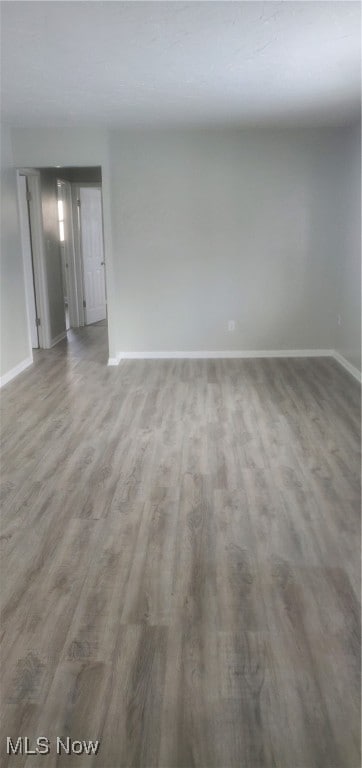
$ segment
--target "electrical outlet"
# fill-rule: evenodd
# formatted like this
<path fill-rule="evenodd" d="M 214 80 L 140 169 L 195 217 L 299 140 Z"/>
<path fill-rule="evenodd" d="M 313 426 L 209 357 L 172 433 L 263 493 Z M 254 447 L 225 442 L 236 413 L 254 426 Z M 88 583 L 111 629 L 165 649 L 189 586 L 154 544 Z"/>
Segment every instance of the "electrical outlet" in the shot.
<path fill-rule="evenodd" d="M 337 316 L 337 323 L 340 327 L 341 323 L 341 316 L 339 313 Z"/>
<path fill-rule="evenodd" d="M 228 323 L 228 330 L 229 332 L 233 332 L 235 329 L 235 321 L 233 320 L 229 320 Z"/>

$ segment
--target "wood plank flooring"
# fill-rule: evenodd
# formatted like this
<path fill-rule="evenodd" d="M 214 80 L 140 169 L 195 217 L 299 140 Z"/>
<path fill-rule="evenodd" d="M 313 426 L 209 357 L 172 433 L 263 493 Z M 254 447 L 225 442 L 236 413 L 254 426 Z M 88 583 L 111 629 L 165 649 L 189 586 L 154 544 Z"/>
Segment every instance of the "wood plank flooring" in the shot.
<path fill-rule="evenodd" d="M 125 361 L 117 368 L 107 368 L 106 328 L 97 326 L 74 333 L 51 351 L 37 352 L 35 365 L 2 390 L 2 527 L 1 531 L 2 671 L 2 767 L 51 768 L 61 765 L 116 768 L 360 768 L 360 521 L 360 390 L 358 384 L 330 359 Z M 51 754 L 6 756 L 6 736 L 49 737 Z M 101 741 L 98 755 L 56 755 L 55 737 Z"/>

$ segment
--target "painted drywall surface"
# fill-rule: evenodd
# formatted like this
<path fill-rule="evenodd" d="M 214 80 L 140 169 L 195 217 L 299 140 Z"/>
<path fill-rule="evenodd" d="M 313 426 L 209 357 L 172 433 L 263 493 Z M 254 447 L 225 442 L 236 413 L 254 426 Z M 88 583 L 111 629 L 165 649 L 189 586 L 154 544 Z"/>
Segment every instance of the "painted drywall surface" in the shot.
<path fill-rule="evenodd" d="M 4 2 L 2 6 L 3 105 L 16 125 L 76 125 L 81 121 L 87 125 L 130 125 L 135 123 L 222 124 L 293 121 L 341 124 L 360 109 L 360 3 L 341 0 L 337 2 L 211 2 L 184 2 L 180 3 L 152 2 L 32 3 Z"/>
<path fill-rule="evenodd" d="M 338 239 L 339 181 L 341 170 L 337 163 L 346 139 L 343 132 L 325 130 L 303 131 L 257 131 L 111 132 L 110 141 L 103 131 L 68 129 L 13 130 L 14 163 L 18 166 L 81 165 L 101 165 L 105 230 L 110 358 L 120 351 L 157 350 L 328 348 L 336 347 L 337 278 L 341 282 Z M 236 320 L 235 333 L 226 332 L 228 319 Z"/>
<path fill-rule="evenodd" d="M 14 153 L 14 160 L 17 167 L 40 167 L 47 168 L 53 166 L 102 166 L 102 192 L 106 271 L 109 356 L 115 358 L 117 351 L 117 314 L 118 296 L 115 283 L 113 260 L 113 247 L 111 217 L 110 164 L 108 132 L 104 130 L 84 128 L 25 129 L 19 128 L 13 129 L 12 134 Z"/>
<path fill-rule="evenodd" d="M 44 252 L 46 269 L 47 289 L 47 294 L 49 305 L 50 333 L 52 342 L 65 332 L 64 292 L 63 288 L 61 256 L 59 236 L 58 211 L 57 186 L 53 171 L 41 170 L 40 175 L 44 243 Z"/>
<path fill-rule="evenodd" d="M 12 134 L 14 157 L 17 164 L 24 166 L 31 165 L 35 167 L 78 166 L 94 166 L 101 165 L 106 156 L 107 150 L 107 133 L 102 130 L 76 128 L 72 129 L 68 128 L 13 128 Z"/>
<path fill-rule="evenodd" d="M 329 167 L 333 160 L 334 132 L 326 130 L 298 131 L 224 131 L 144 132 L 140 131 L 111 134 L 113 242 L 118 245 L 114 255 L 118 302 L 117 313 L 118 351 L 165 350 L 248 350 L 333 348 L 334 261 L 331 257 L 331 221 L 333 217 L 329 196 Z M 229 319 L 237 324 L 233 333 L 227 331 Z"/>
<path fill-rule="evenodd" d="M 13 158 L 10 129 L 2 124 L 1 129 L 1 353 L 0 357 L 1 367 L 1 377 L 32 355 L 29 340 L 25 296 L 24 279 L 17 193 L 16 174 Z"/>
<path fill-rule="evenodd" d="M 336 334 L 336 350 L 361 372 L 361 126 L 359 122 L 353 127 L 342 132 L 339 144 L 338 215 L 336 219 L 337 229 L 336 240 L 338 244 L 337 265 L 337 287 L 335 320 Z"/>
<path fill-rule="evenodd" d="M 93 167 L 77 168 L 73 168 L 60 168 L 57 173 L 58 178 L 74 183 L 100 184 L 102 181 L 101 167 Z"/>

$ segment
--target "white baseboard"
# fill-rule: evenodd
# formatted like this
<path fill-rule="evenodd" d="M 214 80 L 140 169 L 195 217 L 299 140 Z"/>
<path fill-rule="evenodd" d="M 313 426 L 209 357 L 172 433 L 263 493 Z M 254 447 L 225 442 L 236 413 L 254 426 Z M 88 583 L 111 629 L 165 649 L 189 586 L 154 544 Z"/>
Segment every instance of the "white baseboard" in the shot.
<path fill-rule="evenodd" d="M 361 383 L 362 379 L 362 375 L 360 371 L 354 366 L 343 356 L 339 352 L 335 351 L 333 353 L 333 358 L 347 371 L 356 379 Z"/>
<path fill-rule="evenodd" d="M 32 356 L 25 359 L 20 363 L 1 377 L 0 378 L 0 387 L 2 387 L 11 381 L 17 376 L 30 366 L 33 362 L 33 358 Z"/>
<path fill-rule="evenodd" d="M 257 350 L 244 351 L 238 350 L 216 351 L 166 351 L 124 352 L 120 353 L 115 357 L 108 359 L 108 366 L 117 366 L 122 359 L 209 359 L 236 358 L 273 358 L 278 357 L 282 358 L 323 357 L 332 357 L 346 370 L 356 379 L 361 383 L 362 379 L 362 373 L 337 351 L 325 349 L 319 349 L 317 350 L 265 350 L 261 351 Z M 33 362 L 33 357 L 28 357 L 12 369 L 0 377 L 0 388 L 4 386 L 29 367 Z M 65 332 L 54 339 L 52 345 L 53 346 L 67 336 Z"/>
<path fill-rule="evenodd" d="M 51 348 L 67 337 L 67 331 L 65 331 L 60 334 L 52 339 L 51 340 L 49 349 L 50 348 Z"/>
<path fill-rule="evenodd" d="M 118 353 L 116 357 L 109 358 L 108 363 L 109 366 L 117 366 L 121 360 L 156 359 L 221 359 L 242 358 L 246 359 L 251 358 L 298 358 L 329 357 L 333 358 L 361 383 L 361 372 L 351 364 L 339 353 L 332 349 L 296 349 L 294 350 L 255 350 L 197 351 L 130 351 Z"/>
<path fill-rule="evenodd" d="M 204 359 L 249 358 L 282 358 L 291 357 L 295 358 L 302 357 L 330 357 L 334 354 L 333 350 L 327 349 L 303 349 L 301 350 L 247 350 L 187 351 L 135 351 L 121 352 L 114 358 L 108 359 L 108 365 L 117 365 L 121 360 L 134 359 Z"/>
<path fill-rule="evenodd" d="M 112 357 L 108 358 L 108 366 L 118 366 L 119 363 L 121 358 L 117 355 L 116 357 Z"/>

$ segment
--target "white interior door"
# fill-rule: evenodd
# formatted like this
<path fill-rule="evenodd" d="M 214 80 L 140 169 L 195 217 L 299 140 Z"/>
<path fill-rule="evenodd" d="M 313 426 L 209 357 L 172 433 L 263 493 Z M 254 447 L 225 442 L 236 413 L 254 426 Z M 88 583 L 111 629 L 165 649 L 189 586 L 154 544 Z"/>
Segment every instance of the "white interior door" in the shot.
<path fill-rule="evenodd" d="M 105 280 L 102 217 L 102 200 L 100 188 L 86 186 L 79 188 L 80 210 L 81 249 L 82 253 L 85 309 L 85 323 L 90 324 L 106 318 L 106 303 Z"/>
<path fill-rule="evenodd" d="M 32 348 L 38 348 L 39 344 L 37 320 L 37 314 L 34 281 L 31 235 L 29 218 L 27 185 L 26 176 L 18 174 L 19 214 L 24 268 L 25 290 L 29 329 Z"/>

